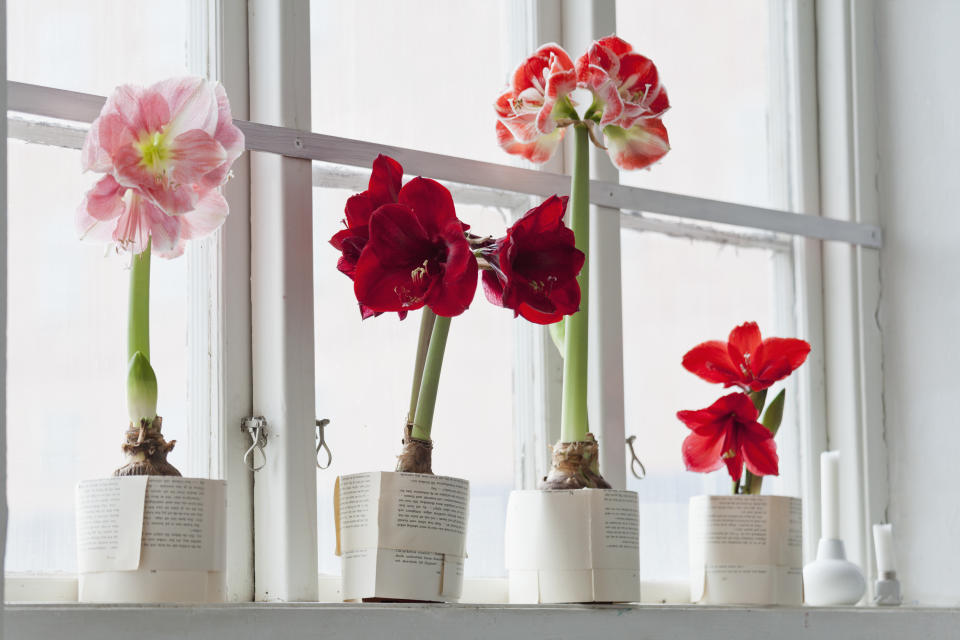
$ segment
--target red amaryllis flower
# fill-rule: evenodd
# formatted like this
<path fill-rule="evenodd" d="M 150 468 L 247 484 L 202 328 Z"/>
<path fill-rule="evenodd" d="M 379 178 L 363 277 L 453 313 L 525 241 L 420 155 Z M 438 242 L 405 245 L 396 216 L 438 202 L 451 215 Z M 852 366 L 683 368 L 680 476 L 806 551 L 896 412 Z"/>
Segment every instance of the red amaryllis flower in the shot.
<path fill-rule="evenodd" d="M 395 160 L 380 153 L 373 163 L 367 190 L 350 197 L 346 202 L 344 223 L 346 228 L 339 231 L 330 239 L 330 244 L 342 253 L 337 265 L 338 270 L 353 279 L 360 256 L 369 239 L 369 220 L 372 213 L 382 205 L 397 202 L 402 180 L 403 172 L 402 166 Z M 364 319 L 379 314 L 361 304 L 361 314 Z M 401 311 L 401 319 L 407 314 Z"/>
<path fill-rule="evenodd" d="M 552 156 L 564 134 L 564 129 L 557 127 L 556 120 L 562 116 L 566 96 L 576 88 L 576 76 L 571 58 L 558 44 L 547 44 L 542 46 L 514 72 L 510 85 L 498 98 L 494 106 L 498 116 L 497 129 L 498 142 L 504 150 L 537 163 L 543 163 Z"/>
<path fill-rule="evenodd" d="M 578 86 L 589 89 L 594 96 L 593 114 L 587 113 L 589 120 L 599 108 L 599 125 L 606 139 L 609 154 L 614 164 L 623 169 L 632 170 L 646 167 L 663 157 L 669 150 L 668 136 L 660 118 L 670 106 L 666 91 L 660 82 L 656 67 L 651 60 L 634 51 L 630 44 L 613 35 L 593 42 L 588 52 L 576 61 Z"/>
<path fill-rule="evenodd" d="M 567 197 L 552 196 L 540 205 L 529 211 L 507 230 L 507 235 L 482 251 L 491 269 L 483 272 L 484 291 L 488 299 L 494 304 L 514 310 L 515 315 L 521 315 L 529 321 L 540 324 L 551 324 L 579 310 L 580 289 L 576 278 L 586 258 L 575 246 L 574 232 L 565 226 L 562 219 L 566 208 Z"/>
<path fill-rule="evenodd" d="M 763 340 L 756 322 L 747 322 L 733 329 L 726 343 L 719 341 L 707 341 L 693 348 L 684 357 L 682 363 L 685 368 L 708 382 L 723 383 L 725 387 L 738 386 L 747 391 L 760 391 L 785 378 L 793 371 L 803 364 L 810 350 L 810 345 L 806 341 L 790 338 L 768 338 Z"/>
<path fill-rule="evenodd" d="M 330 244 L 343 253 L 338 261 L 337 268 L 347 276 L 353 278 L 357 261 L 369 238 L 368 224 L 371 214 L 381 205 L 396 202 L 400 191 L 403 172 L 402 167 L 397 161 L 380 153 L 373 163 L 367 191 L 351 196 L 346 202 L 344 224 L 346 228 L 337 232 L 330 240 Z"/>
<path fill-rule="evenodd" d="M 687 469 L 696 472 L 712 472 L 725 464 L 732 479 L 736 482 L 741 479 L 744 462 L 749 471 L 756 475 L 778 475 L 778 458 L 772 433 L 757 421 L 759 412 L 747 395 L 743 393 L 733 393 L 719 399 L 709 407 L 698 411 L 679 411 L 676 416 L 693 432 L 683 441 L 682 452 Z"/>
<path fill-rule="evenodd" d="M 381 205 L 369 217 L 369 238 L 357 261 L 354 276 L 354 291 L 360 304 L 375 312 L 404 312 L 428 306 L 439 315 L 449 317 L 458 315 L 467 309 L 475 293 L 478 276 L 478 263 L 464 234 L 464 226 L 456 216 L 452 198 L 448 190 L 434 180 L 417 177 L 399 189 L 397 203 Z"/>

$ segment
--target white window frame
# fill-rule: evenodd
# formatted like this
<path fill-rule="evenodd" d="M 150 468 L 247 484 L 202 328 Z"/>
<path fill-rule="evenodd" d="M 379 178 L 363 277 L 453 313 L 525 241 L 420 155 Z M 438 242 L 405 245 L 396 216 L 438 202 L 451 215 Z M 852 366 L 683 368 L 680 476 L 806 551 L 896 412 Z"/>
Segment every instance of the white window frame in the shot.
<path fill-rule="evenodd" d="M 232 600 L 316 600 L 316 493 L 312 455 L 314 410 L 311 197 L 311 158 L 365 168 L 378 151 L 394 156 L 411 172 L 459 183 L 544 196 L 569 190 L 569 177 L 310 133 L 309 93 L 309 0 L 291 2 L 202 0 L 208 12 L 208 28 L 221 35 L 222 54 L 211 61 L 210 72 L 226 84 L 238 121 L 249 115 L 255 123 L 242 123 L 252 153 L 236 164 L 229 192 L 232 222 L 190 263 L 195 292 L 210 285 L 214 313 L 193 318 L 190 330 L 205 337 L 214 356 L 194 365 L 213 367 L 211 405 L 203 410 L 221 432 L 210 448 L 210 471 L 230 479 L 231 533 L 228 589 Z M 595 302 L 619 309 L 619 211 L 644 211 L 794 235 L 797 296 L 807 311 L 800 319 L 801 333 L 826 345 L 826 354 L 816 354 L 800 384 L 804 441 L 805 538 L 808 556 L 819 531 L 817 454 L 829 446 L 857 453 L 844 471 L 842 504 L 859 517 L 843 526 L 851 558 L 870 567 L 869 525 L 884 518 L 887 501 L 886 456 L 882 435 L 880 336 L 872 317 L 879 300 L 879 248 L 882 242 L 872 181 L 876 170 L 870 126 L 872 7 L 868 0 L 829 2 L 789 0 L 784 9 L 795 86 L 817 86 L 817 93 L 790 94 L 791 108 L 804 116 L 788 154 L 798 192 L 792 195 L 797 214 L 622 186 L 607 163 L 596 162 L 590 202 L 599 211 L 593 229 Z M 562 38 L 570 47 L 614 30 L 613 1 L 527 0 L 516 4 L 536 19 L 536 41 Z M 603 395 L 607 412 L 591 423 L 606 425 L 601 438 L 612 443 L 623 439 L 621 317 L 607 312 L 594 326 L 607 323 L 593 368 L 605 375 L 591 397 Z M 10 109 L 88 122 L 97 114 L 103 98 L 12 83 L 9 87 Z M 55 608 L 15 607 L 14 628 L 36 635 L 51 624 L 72 624 L 79 638 L 101 634 L 123 618 L 100 615 L 104 608 Z M 261 413 L 268 417 L 270 438 L 265 469 L 253 478 L 240 460 L 247 446 L 238 425 L 241 417 Z M 243 618 L 216 630 L 222 608 L 194 607 L 155 613 L 168 623 L 192 616 L 207 633 L 235 634 Z M 408 628 L 420 635 L 427 624 L 470 630 L 469 615 L 456 609 L 429 624 L 419 617 Z M 622 487 L 625 463 L 620 446 L 607 446 L 603 462 L 606 475 Z M 337 606 L 296 609 L 324 611 L 331 628 L 355 629 L 350 607 Z M 511 624 L 568 627 L 547 609 L 527 616 L 511 614 Z M 795 612 L 784 610 L 760 616 L 755 628 L 779 632 Z M 957 620 L 948 614 L 926 617 L 920 626 L 945 637 Z M 567 609 L 576 625 L 599 616 L 607 630 L 617 628 L 612 618 L 593 609 Z M 864 631 L 870 626 L 859 613 L 833 618 L 826 612 L 815 618 Z M 650 614 L 637 624 L 672 627 L 674 612 Z M 371 621 L 400 620 L 408 609 L 387 607 Z M 0 348 L 5 345 L 5 281 L 0 286 Z M 312 615 L 300 615 L 287 632 L 315 630 Z M 254 607 L 265 630 L 281 609 Z M 526 346 L 549 358 L 543 332 Z M 900 614 L 894 624 L 915 631 L 918 625 Z M 5 412 L 0 412 L 0 454 L 5 446 Z M 5 260 L 5 225 L 0 225 L 0 259 Z M 518 475 L 526 483 L 535 465 Z M 283 251 L 295 238 L 298 251 Z M 0 93 L 6 102 L 8 86 L 4 81 Z M 0 385 L 0 410 L 3 406 L 5 385 Z M 892 633 L 888 622 L 876 627 Z"/>

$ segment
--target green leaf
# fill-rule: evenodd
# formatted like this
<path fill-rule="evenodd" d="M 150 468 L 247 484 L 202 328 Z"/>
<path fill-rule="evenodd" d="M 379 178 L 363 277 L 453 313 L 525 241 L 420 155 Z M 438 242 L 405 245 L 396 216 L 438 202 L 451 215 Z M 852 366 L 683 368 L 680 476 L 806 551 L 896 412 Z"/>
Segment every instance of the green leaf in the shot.
<path fill-rule="evenodd" d="M 149 361 L 142 352 L 136 351 L 130 359 L 128 367 L 127 388 L 128 410 L 129 416 L 134 425 L 139 424 L 142 420 L 153 421 L 157 414 L 158 385 L 156 376 Z"/>
<path fill-rule="evenodd" d="M 563 357 L 565 345 L 565 338 L 566 318 L 564 317 L 558 322 L 548 325 L 548 329 L 553 342 L 557 349 L 559 350 L 561 357 Z"/>
<path fill-rule="evenodd" d="M 752 391 L 748 392 L 748 395 L 751 400 L 759 413 L 762 413 L 766 398 L 767 392 L 768 390 L 764 389 L 759 391 Z"/>
<path fill-rule="evenodd" d="M 773 399 L 763 416 L 761 423 L 775 436 L 781 424 L 784 410 L 786 389 L 784 389 Z"/>

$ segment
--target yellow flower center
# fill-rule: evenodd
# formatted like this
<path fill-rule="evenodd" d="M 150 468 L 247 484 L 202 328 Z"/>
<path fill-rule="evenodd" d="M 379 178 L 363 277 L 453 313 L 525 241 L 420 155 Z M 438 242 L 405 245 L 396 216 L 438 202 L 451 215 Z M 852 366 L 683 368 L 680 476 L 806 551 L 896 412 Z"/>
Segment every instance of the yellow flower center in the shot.
<path fill-rule="evenodd" d="M 140 166 L 160 180 L 166 171 L 170 158 L 170 152 L 168 147 L 165 133 L 161 131 L 146 133 L 134 145 L 141 155 Z"/>

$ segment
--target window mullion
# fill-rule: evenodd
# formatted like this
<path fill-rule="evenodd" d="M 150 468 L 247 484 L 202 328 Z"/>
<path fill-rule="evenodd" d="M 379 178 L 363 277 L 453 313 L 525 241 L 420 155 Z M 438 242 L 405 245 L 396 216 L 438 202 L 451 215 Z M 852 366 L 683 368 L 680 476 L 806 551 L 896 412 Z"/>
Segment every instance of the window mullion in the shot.
<path fill-rule="evenodd" d="M 252 413 L 250 250 L 250 158 L 245 153 L 233 164 L 232 175 L 225 188 L 225 195 L 230 204 L 230 221 L 203 245 L 208 273 L 209 301 L 202 306 L 211 310 L 207 326 L 209 338 L 209 377 L 211 384 L 209 423 L 195 426 L 208 431 L 212 444 L 208 460 L 211 476 L 227 479 L 228 518 L 227 529 L 227 598 L 231 601 L 251 601 L 254 595 L 253 478 L 243 461 L 243 455 L 249 444 L 238 426 L 241 419 Z M 207 73 L 222 82 L 231 100 L 231 110 L 234 117 L 245 120 L 249 117 L 248 48 L 247 12 L 245 3 L 217 0 L 203 0 L 211 44 Z"/>
<path fill-rule="evenodd" d="M 311 601 L 317 600 L 317 491 L 313 456 L 315 409 L 312 214 L 312 161 L 251 151 L 251 253 L 253 411 L 267 419 L 268 443 L 264 448 L 265 466 L 255 475 L 254 496 L 256 598 L 260 600 Z M 250 116 L 252 121 L 310 131 L 310 44 L 308 0 L 292 0 L 281 4 L 270 0 L 249 1 L 250 65 Z"/>

